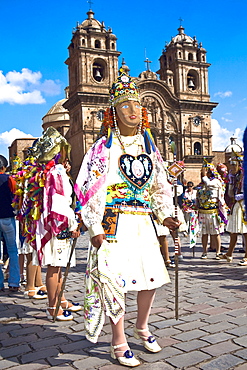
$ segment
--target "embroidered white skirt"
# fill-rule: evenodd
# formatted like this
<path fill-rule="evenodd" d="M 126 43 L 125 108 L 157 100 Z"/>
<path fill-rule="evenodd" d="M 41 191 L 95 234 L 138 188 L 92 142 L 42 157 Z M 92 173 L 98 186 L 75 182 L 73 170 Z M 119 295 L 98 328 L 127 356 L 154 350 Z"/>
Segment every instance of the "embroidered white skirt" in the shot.
<path fill-rule="evenodd" d="M 71 239 L 64 239 L 60 240 L 56 238 L 52 238 L 45 246 L 43 249 L 43 253 L 42 266 L 46 266 L 49 265 L 57 267 L 66 267 L 69 260 L 69 258 L 71 250 Z M 33 263 L 34 265 L 38 265 L 37 251 L 34 251 L 33 256 Z M 72 267 L 76 265 L 75 260 L 75 250 L 72 256 L 70 267 L 71 266 Z"/>
<path fill-rule="evenodd" d="M 234 205 L 233 210 L 231 215 L 229 215 L 228 222 L 226 229 L 226 231 L 230 232 L 231 233 L 238 233 L 240 234 L 247 233 L 247 223 L 246 225 L 243 221 L 243 212 L 242 207 L 244 207 L 243 199 Z"/>
<path fill-rule="evenodd" d="M 222 224 L 220 223 L 218 215 L 215 213 L 206 214 L 202 213 L 199 212 L 198 218 L 199 224 L 199 231 L 201 235 L 206 235 L 204 234 L 213 235 L 217 235 L 223 232 L 224 232 L 224 224 Z"/>
<path fill-rule="evenodd" d="M 124 288 L 124 292 L 133 291 L 150 290 L 161 286 L 166 283 L 171 282 L 161 254 L 159 244 L 151 217 L 147 215 L 120 214 L 118 222 L 116 236 L 117 242 L 113 244 L 111 260 L 116 267 L 117 273 L 122 276 L 125 285 Z"/>

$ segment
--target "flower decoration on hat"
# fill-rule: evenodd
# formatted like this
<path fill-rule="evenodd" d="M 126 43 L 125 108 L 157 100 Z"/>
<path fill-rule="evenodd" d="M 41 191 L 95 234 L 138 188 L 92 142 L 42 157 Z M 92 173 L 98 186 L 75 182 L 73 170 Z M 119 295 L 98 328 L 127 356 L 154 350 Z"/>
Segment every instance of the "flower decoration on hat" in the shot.
<path fill-rule="evenodd" d="M 121 67 L 119 70 L 119 75 L 117 79 L 113 84 L 109 91 L 110 95 L 109 99 L 110 107 L 105 110 L 102 126 L 100 132 L 100 136 L 106 136 L 107 138 L 105 145 L 107 148 L 111 148 L 113 137 L 112 130 L 115 130 L 115 132 L 119 137 L 116 117 L 115 108 L 118 104 L 129 100 L 136 101 L 141 105 L 140 98 L 138 88 L 136 84 L 131 77 L 127 74 L 125 70 Z M 138 129 L 137 134 L 142 134 L 144 138 L 146 152 L 149 154 L 153 151 L 156 151 L 154 140 L 151 133 L 150 126 L 148 120 L 148 116 L 146 108 L 141 106 L 140 109 L 141 109 L 140 122 Z"/>
<path fill-rule="evenodd" d="M 113 84 L 110 90 L 109 89 L 110 96 L 109 101 L 111 106 L 115 106 L 120 103 L 128 100 L 132 100 L 137 101 L 140 103 L 140 99 L 138 89 L 136 84 L 128 74 L 121 68 L 119 70 L 119 75 L 117 79 Z"/>

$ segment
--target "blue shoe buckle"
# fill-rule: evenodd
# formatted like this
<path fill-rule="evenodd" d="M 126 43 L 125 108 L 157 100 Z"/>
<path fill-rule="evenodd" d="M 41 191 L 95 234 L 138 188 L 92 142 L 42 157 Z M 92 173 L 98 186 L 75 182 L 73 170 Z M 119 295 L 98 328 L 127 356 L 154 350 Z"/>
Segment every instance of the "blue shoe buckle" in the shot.
<path fill-rule="evenodd" d="M 126 358 L 130 358 L 134 357 L 134 353 L 130 350 L 126 350 L 124 354 L 125 359 Z"/>
<path fill-rule="evenodd" d="M 156 340 L 154 336 L 149 336 L 147 340 L 149 343 L 154 343 Z"/>
<path fill-rule="evenodd" d="M 68 316 L 72 315 L 70 311 L 66 310 L 64 310 L 63 313 L 64 317 L 70 317 Z"/>

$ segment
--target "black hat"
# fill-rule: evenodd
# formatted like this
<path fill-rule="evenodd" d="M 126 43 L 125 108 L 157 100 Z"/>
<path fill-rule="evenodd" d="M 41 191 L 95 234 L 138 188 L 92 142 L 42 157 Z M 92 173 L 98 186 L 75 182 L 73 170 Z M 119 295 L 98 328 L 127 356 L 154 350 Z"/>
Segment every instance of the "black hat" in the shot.
<path fill-rule="evenodd" d="M 6 158 L 2 155 L 0 155 L 0 168 L 7 167 L 8 166 L 8 162 Z"/>

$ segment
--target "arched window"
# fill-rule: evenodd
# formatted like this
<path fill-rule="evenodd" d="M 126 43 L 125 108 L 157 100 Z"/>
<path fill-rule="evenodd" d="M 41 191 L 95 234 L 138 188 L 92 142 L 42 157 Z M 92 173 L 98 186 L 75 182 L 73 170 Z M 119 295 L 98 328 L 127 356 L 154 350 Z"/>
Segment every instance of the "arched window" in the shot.
<path fill-rule="evenodd" d="M 188 60 L 193 61 L 193 55 L 194 54 L 190 53 L 188 55 Z"/>
<path fill-rule="evenodd" d="M 96 59 L 95 59 L 93 64 L 92 67 L 93 78 L 98 82 L 99 82 L 103 81 L 106 76 L 105 75 L 106 71 L 105 64 L 104 60 L 98 58 Z"/>
<path fill-rule="evenodd" d="M 95 48 L 96 48 L 100 49 L 101 47 L 101 42 L 99 40 L 95 40 Z"/>
<path fill-rule="evenodd" d="M 201 144 L 199 142 L 195 142 L 194 145 L 194 155 L 201 155 Z"/>
<path fill-rule="evenodd" d="M 178 54 L 179 59 L 183 58 L 182 57 L 182 55 L 180 51 Z"/>
<path fill-rule="evenodd" d="M 189 70 L 189 71 L 187 75 L 187 87 L 191 90 L 196 90 L 198 87 L 198 75 L 196 71 L 194 70 Z"/>
<path fill-rule="evenodd" d="M 111 49 L 114 50 L 115 50 L 115 43 L 111 43 Z"/>

